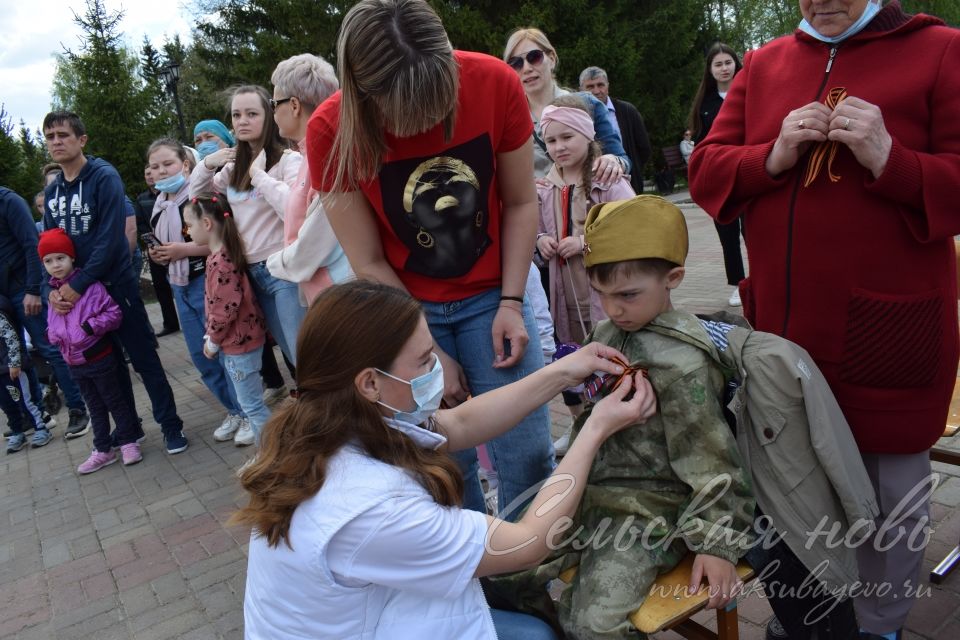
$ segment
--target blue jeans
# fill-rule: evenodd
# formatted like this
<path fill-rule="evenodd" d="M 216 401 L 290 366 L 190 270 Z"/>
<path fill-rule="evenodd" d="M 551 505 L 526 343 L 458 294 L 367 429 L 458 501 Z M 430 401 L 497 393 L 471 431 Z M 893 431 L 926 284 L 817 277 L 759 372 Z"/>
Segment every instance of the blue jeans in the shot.
<path fill-rule="evenodd" d="M 269 331 L 289 361 L 296 365 L 296 345 L 298 332 L 306 314 L 306 308 L 300 304 L 299 284 L 275 278 L 269 272 L 264 261 L 248 265 L 248 274 L 258 301 L 264 313 Z"/>
<path fill-rule="evenodd" d="M 154 420 L 160 425 L 165 438 L 180 435 L 184 425 L 178 415 L 173 394 L 157 352 L 157 342 L 139 291 L 139 281 L 133 277 L 132 269 L 126 269 L 124 274 L 117 274 L 117 280 L 103 283 L 111 297 L 121 309 L 123 317 L 120 327 L 114 334 L 126 351 L 134 368 L 140 375 L 151 402 Z M 124 366 L 119 377 L 123 393 L 131 406 L 136 406 L 129 372 Z"/>
<path fill-rule="evenodd" d="M 243 412 L 249 420 L 258 441 L 261 433 L 270 416 L 270 411 L 263 402 L 263 386 L 260 371 L 263 346 L 243 354 L 232 355 L 221 352 L 223 363 L 236 394 L 240 406 Z"/>
<path fill-rule="evenodd" d="M 531 339 L 519 363 L 509 369 L 493 369 L 494 356 L 491 327 L 499 305 L 500 289 L 496 288 L 459 301 L 443 303 L 422 302 L 427 321 L 435 342 L 464 369 L 471 394 L 478 395 L 518 380 L 542 368 L 543 358 L 537 339 L 538 331 L 531 306 L 526 301 L 523 306 L 523 317 L 526 330 Z M 554 456 L 550 433 L 550 419 L 546 404 L 534 410 L 512 429 L 487 443 L 487 450 L 499 475 L 498 504 L 502 510 L 526 490 L 548 477 L 554 468 Z M 464 507 L 481 512 L 485 511 L 482 490 L 477 476 L 478 462 L 475 448 L 453 454 L 464 474 L 465 486 Z"/>
<path fill-rule="evenodd" d="M 495 609 L 490 610 L 498 640 L 557 640 L 557 636 L 549 625 L 535 616 L 511 611 Z"/>
<path fill-rule="evenodd" d="M 204 276 L 195 278 L 184 286 L 170 284 L 180 321 L 181 330 L 192 361 L 199 372 L 205 385 L 230 414 L 240 414 L 241 410 L 233 387 L 227 380 L 223 365 L 218 359 L 207 359 L 203 353 L 203 337 L 205 333 Z"/>
<path fill-rule="evenodd" d="M 71 376 L 68 368 L 58 348 L 50 344 L 47 339 L 47 321 L 48 309 L 47 300 L 41 295 L 42 308 L 39 314 L 29 316 L 25 314 L 23 306 L 25 291 L 21 289 L 11 297 L 11 303 L 15 309 L 19 321 L 29 334 L 32 342 L 40 354 L 51 366 L 58 384 L 63 392 L 68 408 L 73 409 L 85 409 L 85 405 L 78 387 Z"/>

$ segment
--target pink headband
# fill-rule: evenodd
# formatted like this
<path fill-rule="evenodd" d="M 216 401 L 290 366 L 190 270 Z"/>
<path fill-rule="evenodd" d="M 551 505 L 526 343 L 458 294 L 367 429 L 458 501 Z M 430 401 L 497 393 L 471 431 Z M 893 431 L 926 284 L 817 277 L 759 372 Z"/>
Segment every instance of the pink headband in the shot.
<path fill-rule="evenodd" d="M 544 137 L 547 135 L 546 131 L 550 123 L 557 122 L 565 125 L 584 135 L 588 139 L 593 141 L 595 137 L 595 132 L 593 120 L 586 112 L 580 109 L 568 107 L 557 107 L 550 105 L 543 109 L 540 121 L 541 133 Z"/>

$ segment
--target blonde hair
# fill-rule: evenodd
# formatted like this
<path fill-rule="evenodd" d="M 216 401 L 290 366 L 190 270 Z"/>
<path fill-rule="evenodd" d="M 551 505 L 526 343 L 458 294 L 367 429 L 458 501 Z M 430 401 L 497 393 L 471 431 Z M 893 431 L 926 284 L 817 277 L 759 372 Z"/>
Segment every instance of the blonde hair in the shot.
<path fill-rule="evenodd" d="M 271 82 L 285 97 L 296 97 L 304 106 L 308 114 L 337 90 L 339 85 L 333 67 L 321 57 L 310 54 L 299 54 L 280 62 L 271 76 Z"/>
<path fill-rule="evenodd" d="M 509 36 L 503 54 L 503 59 L 505 62 L 510 58 L 513 51 L 522 40 L 530 40 L 535 44 L 553 59 L 555 70 L 559 63 L 559 59 L 557 54 L 546 35 L 542 30 L 534 27 L 527 27 L 514 30 Z"/>
<path fill-rule="evenodd" d="M 337 43 L 338 68 L 342 91 L 339 125 L 327 163 L 334 173 L 333 191 L 356 189 L 359 183 L 374 177 L 387 150 L 384 134 L 385 129 L 397 137 L 410 137 L 428 131 L 442 121 L 447 142 L 453 137 L 459 86 L 459 69 L 450 43 L 439 17 L 425 0 L 362 0 L 351 9 L 344 18 Z"/>

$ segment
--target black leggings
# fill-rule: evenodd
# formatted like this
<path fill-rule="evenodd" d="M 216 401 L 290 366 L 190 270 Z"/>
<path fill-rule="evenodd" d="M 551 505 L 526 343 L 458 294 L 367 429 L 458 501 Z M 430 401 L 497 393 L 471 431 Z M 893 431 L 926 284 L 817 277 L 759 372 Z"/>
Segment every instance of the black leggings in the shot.
<path fill-rule="evenodd" d="M 740 235 L 745 233 L 740 217 L 727 224 L 721 224 L 714 222 L 721 244 L 727 281 L 729 285 L 736 286 L 745 276 L 740 241 Z"/>

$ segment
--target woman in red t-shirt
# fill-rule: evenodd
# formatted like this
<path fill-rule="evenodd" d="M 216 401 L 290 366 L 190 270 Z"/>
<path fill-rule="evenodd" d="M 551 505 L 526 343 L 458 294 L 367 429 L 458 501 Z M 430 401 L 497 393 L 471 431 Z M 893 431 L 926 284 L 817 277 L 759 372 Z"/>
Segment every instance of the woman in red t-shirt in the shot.
<path fill-rule="evenodd" d="M 500 60 L 481 54 L 453 50 L 440 20 L 425 1 L 359 2 L 345 18 L 336 47 L 342 90 L 323 103 L 312 116 L 307 133 L 308 160 L 314 188 L 320 191 L 331 224 L 357 275 L 406 289 L 423 304 L 444 370 L 445 400 L 450 406 L 529 374 L 543 365 L 540 349 L 526 349 L 530 335 L 538 335 L 532 309 L 523 296 L 537 229 L 538 209 L 533 177 L 531 124 L 523 91 L 515 73 Z M 499 505 L 506 506 L 550 473 L 553 463 L 547 407 L 541 407 L 508 433 L 487 445 L 500 474 Z M 483 511 L 475 452 L 466 452 L 460 460 L 467 482 L 465 506 Z"/>

